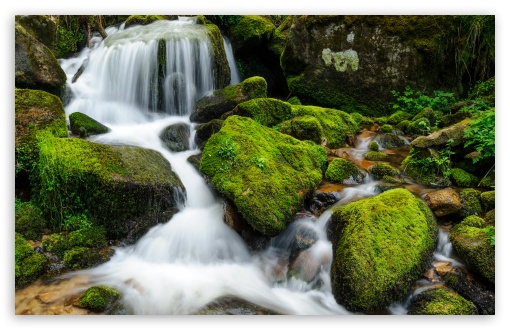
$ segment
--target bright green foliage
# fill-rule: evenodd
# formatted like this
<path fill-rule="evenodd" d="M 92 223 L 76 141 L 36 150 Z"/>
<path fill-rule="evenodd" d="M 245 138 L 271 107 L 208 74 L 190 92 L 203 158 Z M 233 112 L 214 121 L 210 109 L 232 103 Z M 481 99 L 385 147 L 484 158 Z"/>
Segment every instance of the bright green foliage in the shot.
<path fill-rule="evenodd" d="M 333 182 L 344 183 L 361 183 L 363 179 L 363 176 L 358 167 L 349 161 L 343 158 L 334 158 L 328 166 L 327 170 L 325 174 L 326 179 Z"/>
<path fill-rule="evenodd" d="M 288 103 L 292 105 L 302 105 L 298 97 L 296 96 L 294 96 L 292 97 L 287 100 L 287 104 Z"/>
<path fill-rule="evenodd" d="M 382 152 L 376 151 L 371 151 L 363 155 L 366 160 L 377 161 L 382 161 L 390 159 L 388 158 L 390 157 L 386 154 Z"/>
<path fill-rule="evenodd" d="M 373 141 L 369 143 L 369 149 L 372 151 L 377 151 L 379 150 L 379 146 L 377 142 L 375 141 Z"/>
<path fill-rule="evenodd" d="M 82 307 L 89 309 L 95 312 L 103 312 L 107 310 L 110 306 L 119 300 L 121 296 L 120 292 L 116 290 L 106 286 L 102 285 L 103 286 L 94 286 L 87 289 L 82 295 L 80 299 L 80 303 Z"/>
<path fill-rule="evenodd" d="M 409 308 L 408 315 L 477 315 L 477 308 L 472 302 L 466 299 L 451 289 L 443 288 L 436 289 L 429 289 L 412 298 L 411 304 Z"/>
<path fill-rule="evenodd" d="M 479 183 L 477 182 L 479 181 L 477 177 L 459 168 L 454 168 L 449 171 L 452 183 L 460 187 L 470 187 L 475 186 Z"/>
<path fill-rule="evenodd" d="M 433 96 L 429 96 L 417 91 L 412 90 L 409 86 L 406 86 L 405 90 L 401 93 L 394 90 L 391 91 L 392 95 L 396 98 L 396 102 L 390 104 L 390 105 L 394 111 L 401 111 L 415 115 L 417 114 L 425 108 L 432 108 L 434 111 L 443 113 L 449 111 L 450 106 L 456 101 L 454 94 L 452 93 L 440 91 L 434 91 Z"/>
<path fill-rule="evenodd" d="M 465 129 L 464 136 L 465 140 L 464 145 L 465 148 L 474 148 L 475 151 L 479 152 L 479 156 L 473 159 L 473 164 L 480 160 L 495 157 L 495 151 L 496 147 L 495 142 L 495 109 L 493 109 L 481 112 L 470 124 L 469 128 Z"/>
<path fill-rule="evenodd" d="M 357 125 L 361 124 L 363 120 L 363 116 L 359 113 L 355 112 L 350 114 L 351 116 L 351 117 Z"/>
<path fill-rule="evenodd" d="M 460 195 L 463 208 L 462 209 L 461 214 L 463 217 L 467 217 L 471 215 L 479 215 L 483 212 L 480 203 L 480 191 L 472 188 L 467 188 L 460 191 Z"/>
<path fill-rule="evenodd" d="M 411 118 L 412 116 L 411 114 L 400 110 L 393 113 L 393 114 L 388 117 L 388 123 L 392 125 L 396 125 L 404 120 L 407 120 Z"/>
<path fill-rule="evenodd" d="M 44 273 L 48 261 L 46 257 L 39 253 L 35 253 L 33 248 L 20 234 L 16 233 L 15 236 L 15 284 L 16 288 L 20 288 L 29 284 L 35 280 Z"/>
<path fill-rule="evenodd" d="M 487 235 L 487 239 L 492 247 L 495 247 L 495 227 L 491 225 L 484 227 L 483 230 Z"/>
<path fill-rule="evenodd" d="M 106 133 L 110 131 L 110 129 L 92 118 L 82 113 L 78 112 L 75 112 L 69 115 L 70 126 L 73 133 L 82 137 L 87 137 L 91 135 L 97 134 L 101 134 Z"/>
<path fill-rule="evenodd" d="M 71 248 L 70 242 L 66 236 L 62 234 L 58 233 L 55 233 L 48 235 L 43 238 L 42 243 L 46 251 L 54 253 L 61 257 L 63 256 L 65 251 Z"/>
<path fill-rule="evenodd" d="M 273 34 L 276 28 L 274 24 L 265 18 L 260 16 L 250 15 L 244 15 L 231 29 L 230 31 L 233 37 L 240 39 L 244 41 L 256 42 L 261 41 L 269 41 Z"/>
<path fill-rule="evenodd" d="M 250 118 L 233 115 L 227 118 L 220 131 L 211 136 L 204 147 L 200 170 L 209 177 L 213 186 L 221 193 L 233 201 L 244 218 L 258 231 L 270 236 L 274 236 L 283 231 L 306 197 L 322 181 L 322 170 L 326 162 L 326 153 L 324 149 L 310 142 L 302 142 L 291 137 L 259 124 Z"/>
<path fill-rule="evenodd" d="M 384 125 L 388 123 L 388 118 L 386 117 L 379 117 L 374 119 L 375 122 L 380 125 Z"/>
<path fill-rule="evenodd" d="M 206 18 L 210 20 L 215 24 L 221 29 L 227 29 L 237 24 L 241 18 L 241 16 L 239 15 L 215 15 L 207 16 L 206 14 Z"/>
<path fill-rule="evenodd" d="M 78 50 L 78 45 L 83 41 L 84 37 L 83 29 L 79 20 L 79 16 L 67 15 L 61 15 L 58 20 L 56 40 L 54 45 L 55 51 L 55 56 L 58 58 L 62 58 Z"/>
<path fill-rule="evenodd" d="M 469 93 L 469 98 L 475 102 L 477 101 L 484 104 L 488 107 L 495 107 L 495 76 L 485 81 L 481 81 L 477 83 Z"/>
<path fill-rule="evenodd" d="M 389 124 L 385 124 L 381 126 L 379 130 L 382 133 L 392 133 L 393 129 L 393 127 Z"/>
<path fill-rule="evenodd" d="M 334 208 L 331 220 L 332 243 L 334 253 L 331 272 L 333 293 L 337 301 L 351 310 L 356 311 L 376 310 L 386 308 L 390 303 L 403 298 L 407 295 L 410 288 L 421 275 L 435 246 L 437 227 L 433 214 L 424 202 L 405 189 L 397 188 L 382 193 L 376 196 L 353 202 L 344 206 Z"/>
<path fill-rule="evenodd" d="M 421 157 L 419 154 L 420 152 L 418 148 L 411 148 L 409 156 L 403 161 L 402 165 L 404 165 L 405 170 L 409 175 L 414 177 L 420 174 L 427 176 L 433 175 L 437 176 L 441 175 L 445 178 L 449 178 L 451 169 L 450 167 L 451 163 L 451 156 L 454 154 L 449 145 L 445 148 L 433 153 L 430 157 Z M 458 175 L 461 172 L 457 172 Z"/>
<path fill-rule="evenodd" d="M 411 177 L 418 183 L 428 186 L 435 186 L 442 187 L 449 186 L 451 183 L 448 178 L 436 175 L 436 169 L 437 164 L 434 157 L 427 157 L 422 159 L 416 158 L 411 154 L 410 156 L 406 157 L 402 163 L 403 170 L 407 175 Z M 413 149 L 411 149 L 412 154 Z"/>
<path fill-rule="evenodd" d="M 26 239 L 33 240 L 38 240 L 46 227 L 46 220 L 43 218 L 41 210 L 29 202 L 25 202 L 16 208 L 15 215 L 15 231 L 23 235 Z"/>
<path fill-rule="evenodd" d="M 392 166 L 386 163 L 377 163 L 371 167 L 369 171 L 372 176 L 376 179 L 381 179 L 385 176 L 395 176 L 400 174 L 400 171 Z"/>

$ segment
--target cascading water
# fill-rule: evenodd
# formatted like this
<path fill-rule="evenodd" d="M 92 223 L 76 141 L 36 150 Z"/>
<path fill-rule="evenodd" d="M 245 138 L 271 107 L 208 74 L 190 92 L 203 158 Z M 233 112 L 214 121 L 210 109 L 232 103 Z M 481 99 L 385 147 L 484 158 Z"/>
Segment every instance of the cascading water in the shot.
<path fill-rule="evenodd" d="M 175 123 L 185 123 L 193 127 L 188 118 L 193 104 L 202 96 L 214 89 L 209 41 L 203 27 L 188 21 L 164 22 L 120 30 L 108 29 L 109 37 L 92 49 L 85 49 L 78 59 L 63 60 L 62 65 L 70 80 L 83 60 L 88 57 L 88 64 L 76 83 L 69 85 L 73 95 L 71 102 L 66 107 L 66 114 L 79 111 L 109 126 L 112 132 L 94 137 L 90 141 L 106 144 L 127 144 L 157 150 L 168 160 L 186 188 L 187 197 L 179 212 L 166 223 L 154 227 L 134 245 L 117 249 L 110 261 L 98 267 L 80 272 L 88 277 L 88 286 L 103 284 L 116 288 L 123 293 L 123 303 L 129 314 L 193 314 L 221 297 L 236 297 L 280 313 L 289 314 L 348 314 L 346 310 L 335 302 L 329 285 L 329 269 L 331 261 L 331 244 L 326 238 L 324 220 L 308 224 L 317 235 L 317 240 L 307 252 L 311 257 L 299 256 L 303 270 L 313 269 L 304 280 L 299 276 L 275 280 L 273 268 L 268 272 L 267 266 L 278 263 L 278 258 L 269 251 L 253 256 L 237 233 L 223 222 L 223 201 L 212 192 L 198 172 L 187 162 L 187 158 L 200 151 L 169 152 L 162 144 L 158 134 L 166 127 Z M 166 64 L 162 73 L 157 61 L 161 46 L 164 39 Z M 305 280 L 319 277 L 321 285 L 315 286 Z M 157 115 L 156 110 L 165 112 Z"/>

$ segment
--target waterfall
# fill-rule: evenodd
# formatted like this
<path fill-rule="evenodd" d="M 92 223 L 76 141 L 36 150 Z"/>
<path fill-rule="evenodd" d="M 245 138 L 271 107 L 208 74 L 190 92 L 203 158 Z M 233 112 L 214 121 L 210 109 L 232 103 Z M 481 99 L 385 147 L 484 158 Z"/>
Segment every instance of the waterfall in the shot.
<path fill-rule="evenodd" d="M 331 243 L 325 239 L 325 228 L 315 228 L 320 234 L 317 242 L 301 258 L 303 263 L 313 263 L 315 271 L 304 277 L 318 279 L 310 282 L 299 276 L 275 280 L 274 273 L 280 257 L 271 253 L 271 248 L 259 254 L 251 253 L 242 238 L 223 222 L 224 213 L 223 200 L 212 191 L 195 168 L 186 159 L 200 152 L 196 149 L 179 152 L 169 152 L 159 138 L 160 131 L 172 124 L 183 123 L 193 127 L 188 118 L 193 104 L 202 96 L 214 89 L 210 46 L 205 27 L 189 21 L 158 21 L 146 26 L 136 26 L 120 30 L 109 30 L 110 35 L 93 49 L 85 49 L 77 59 L 60 60 L 67 76 L 72 78 L 84 60 L 88 58 L 88 64 L 76 83 L 67 85 L 74 96 L 65 109 L 67 115 L 76 111 L 82 112 L 110 127 L 112 132 L 91 137 L 91 141 L 104 144 L 129 144 L 158 151 L 167 159 L 185 187 L 187 194 L 185 204 L 167 223 L 156 225 L 134 245 L 117 248 L 111 260 L 97 267 L 68 275 L 86 275 L 89 281 L 88 286 L 104 284 L 119 290 L 128 313 L 137 314 L 192 314 L 223 297 L 235 297 L 282 314 L 348 314 L 344 307 L 337 304 L 332 296 L 329 281 L 329 265 L 331 261 Z M 226 49 L 233 64 L 231 49 Z M 164 50 L 164 66 L 161 59 Z"/>
<path fill-rule="evenodd" d="M 231 77 L 230 84 L 237 84 L 241 82 L 240 76 L 234 57 L 231 43 L 229 39 L 225 36 L 223 36 L 223 41 L 224 47 L 226 52 L 227 60 L 228 61 L 231 74 Z"/>

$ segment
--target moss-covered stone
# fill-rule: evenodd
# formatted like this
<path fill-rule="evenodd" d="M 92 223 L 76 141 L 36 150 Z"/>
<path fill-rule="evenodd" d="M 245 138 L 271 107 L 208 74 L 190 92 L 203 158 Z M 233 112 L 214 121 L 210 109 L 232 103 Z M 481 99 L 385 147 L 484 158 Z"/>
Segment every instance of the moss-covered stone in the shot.
<path fill-rule="evenodd" d="M 294 96 L 290 98 L 287 100 L 287 104 L 288 103 L 292 105 L 302 105 L 302 104 L 297 96 Z"/>
<path fill-rule="evenodd" d="M 78 112 L 74 112 L 69 115 L 70 127 L 72 133 L 81 137 L 87 137 L 91 135 L 102 134 L 107 133 L 111 130 L 106 126 L 90 117 L 82 113 Z"/>
<path fill-rule="evenodd" d="M 283 52 L 286 44 L 290 29 L 293 20 L 293 16 L 289 15 L 275 30 L 271 39 L 268 46 L 271 51 L 279 58 Z"/>
<path fill-rule="evenodd" d="M 374 119 L 374 122 L 382 126 L 383 125 L 387 124 L 388 122 L 388 118 L 386 117 L 379 117 Z"/>
<path fill-rule="evenodd" d="M 21 207 L 15 211 L 15 231 L 21 234 L 27 239 L 32 240 L 36 240 L 40 239 L 43 232 L 47 225 L 46 221 L 42 215 L 42 211 L 30 202 L 25 202 L 27 203 L 22 203 Z"/>
<path fill-rule="evenodd" d="M 119 300 L 121 296 L 120 292 L 107 286 L 102 285 L 100 286 L 94 286 L 89 288 L 81 295 L 80 300 L 80 305 L 85 308 L 89 309 L 95 312 L 104 312 Z"/>
<path fill-rule="evenodd" d="M 160 20 L 164 20 L 166 19 L 164 16 L 160 15 L 131 15 L 126 19 L 125 24 L 125 28 L 127 28 L 134 25 L 147 25 L 156 21 Z"/>
<path fill-rule="evenodd" d="M 378 163 L 370 167 L 369 172 L 373 177 L 373 178 L 377 180 L 381 179 L 385 176 L 395 176 L 400 174 L 400 171 L 392 166 L 386 163 Z"/>
<path fill-rule="evenodd" d="M 464 132 L 469 126 L 470 119 L 466 119 L 461 122 L 452 126 L 442 129 L 431 134 L 427 136 L 421 136 L 412 141 L 411 144 L 412 147 L 423 148 L 436 147 L 445 147 L 449 140 L 453 140 L 450 144 L 451 148 L 464 142 Z M 416 121 L 423 120 L 424 119 L 419 119 Z"/>
<path fill-rule="evenodd" d="M 481 193 L 480 198 L 483 206 L 485 210 L 495 209 L 495 191 L 488 191 L 486 192 Z"/>
<path fill-rule="evenodd" d="M 344 147 L 346 144 L 346 138 L 348 134 L 355 134 L 358 129 L 356 122 L 352 119 L 350 115 L 343 111 L 312 106 L 292 106 L 292 113 L 293 117 L 303 117 L 308 116 L 314 117 L 319 121 L 323 136 L 326 140 L 326 146 L 329 148 L 335 148 Z M 307 124 L 313 124 L 315 133 L 319 128 L 315 121 L 307 117 L 301 125 L 292 124 L 292 121 L 296 121 L 300 124 L 300 119 L 288 121 L 281 123 L 279 128 L 280 132 L 293 136 L 299 139 L 303 139 L 312 140 L 299 130 L 311 125 L 304 125 Z"/>
<path fill-rule="evenodd" d="M 190 132 L 190 128 L 188 124 L 184 123 L 177 123 L 169 126 L 162 130 L 159 136 L 162 141 L 167 148 L 171 151 L 178 152 L 188 150 L 190 147 L 189 142 Z"/>
<path fill-rule="evenodd" d="M 317 144 L 321 144 L 324 139 L 326 139 L 325 134 L 320 121 L 316 117 L 308 115 L 296 117 L 289 121 L 283 123 L 279 126 L 280 132 L 288 134 L 300 140 L 308 140 L 312 141 Z"/>
<path fill-rule="evenodd" d="M 60 233 L 54 233 L 43 237 L 42 241 L 42 245 L 46 251 L 53 253 L 61 257 L 63 257 L 65 251 L 71 248 L 71 244 L 66 236 Z"/>
<path fill-rule="evenodd" d="M 485 217 L 485 221 L 487 225 L 490 225 L 495 226 L 495 209 L 489 210 L 491 211 L 486 212 Z"/>
<path fill-rule="evenodd" d="M 414 122 L 419 119 L 424 118 L 428 119 L 428 123 L 435 123 L 436 119 L 436 115 L 433 109 L 429 107 L 425 107 L 427 108 L 424 108 L 410 120 L 413 122 Z"/>
<path fill-rule="evenodd" d="M 328 166 L 325 175 L 326 179 L 330 181 L 335 182 L 347 184 L 352 184 L 361 183 L 364 177 L 362 173 L 356 165 L 345 159 L 341 158 L 334 158 Z"/>
<path fill-rule="evenodd" d="M 115 146 L 103 145 L 79 139 L 46 136 L 39 141 L 40 153 L 36 182 L 36 199 L 40 207 L 50 220 L 53 228 L 61 226 L 65 216 L 87 212 L 96 223 L 105 227 L 109 238 L 122 238 L 135 229 L 148 224 L 154 225 L 159 222 L 168 220 L 168 212 L 173 210 L 177 202 L 176 191 L 184 191 L 184 187 L 166 159 L 156 151 L 130 146 Z"/>
<path fill-rule="evenodd" d="M 378 143 L 380 147 L 387 149 L 399 147 L 406 145 L 406 142 L 396 134 L 392 133 L 384 133 L 382 134 L 378 134 L 374 139 L 374 141 Z"/>
<path fill-rule="evenodd" d="M 396 123 L 396 128 L 403 132 L 407 134 L 409 126 L 411 122 L 410 120 L 402 120 L 402 121 L 397 124 Z"/>
<path fill-rule="evenodd" d="M 250 15 L 243 15 L 241 18 L 230 30 L 231 39 L 233 43 L 243 42 L 243 43 L 251 45 L 251 47 L 257 47 L 257 46 L 268 42 L 273 35 L 276 28 L 272 22 L 262 16 Z"/>
<path fill-rule="evenodd" d="M 216 89 L 224 88 L 230 84 L 231 77 L 229 64 L 227 59 L 223 42 L 223 38 L 220 30 L 217 25 L 211 24 L 206 24 L 207 31 L 211 44 L 213 56 L 215 84 L 214 85 Z"/>
<path fill-rule="evenodd" d="M 91 249 L 84 247 L 75 247 L 65 251 L 63 258 L 64 265 L 67 269 L 72 270 L 84 269 L 98 265 L 102 259 L 100 255 L 95 251 Z"/>
<path fill-rule="evenodd" d="M 462 220 L 462 223 L 467 226 L 478 228 L 482 228 L 485 227 L 485 220 L 475 215 L 471 215 Z"/>
<path fill-rule="evenodd" d="M 43 274 L 48 263 L 47 258 L 42 254 L 34 252 L 34 248 L 20 234 L 16 233 L 15 236 L 15 287 L 20 288 L 30 284 Z"/>
<path fill-rule="evenodd" d="M 202 98 L 195 104 L 194 109 L 190 117 L 190 121 L 202 123 L 208 122 L 214 119 L 218 119 L 225 113 L 232 110 L 240 103 L 256 98 L 267 98 L 267 84 L 264 78 L 256 76 L 247 79 L 236 85 L 229 85 L 223 89 L 214 91 L 212 95 L 207 95 Z"/>
<path fill-rule="evenodd" d="M 450 173 L 450 178 L 453 184 L 458 186 L 461 187 L 472 187 L 477 185 L 478 183 L 478 178 L 475 176 L 459 168 L 454 168 L 449 171 Z"/>
<path fill-rule="evenodd" d="M 272 98 L 257 98 L 239 104 L 233 110 L 232 114 L 251 118 L 263 125 L 270 127 L 274 126 L 284 121 L 292 119 L 292 108 L 291 104 Z"/>
<path fill-rule="evenodd" d="M 401 166 L 406 175 L 410 176 L 415 182 L 426 186 L 435 187 L 446 187 L 451 185 L 450 179 L 437 175 L 435 172 L 425 169 L 421 166 L 412 162 L 413 157 L 409 156 L 402 161 Z"/>
<path fill-rule="evenodd" d="M 379 151 L 379 146 L 377 142 L 375 141 L 373 141 L 369 143 L 369 146 L 368 146 L 371 151 Z"/>
<path fill-rule="evenodd" d="M 482 178 L 479 183 L 480 187 L 489 188 L 494 188 L 495 186 L 495 176 L 487 176 L 483 178 Z"/>
<path fill-rule="evenodd" d="M 450 232 L 450 239 L 456 252 L 463 261 L 467 263 L 468 267 L 474 271 L 479 276 L 493 285 L 495 284 L 495 248 L 491 246 L 486 233 L 483 228 L 480 228 L 471 226 L 472 223 L 471 218 L 468 217 L 460 223 L 454 226 Z"/>
<path fill-rule="evenodd" d="M 466 299 L 451 289 L 443 288 L 434 289 L 429 289 L 420 293 L 412 298 L 408 311 L 408 315 L 477 315 L 477 308 L 472 302 Z"/>
<path fill-rule="evenodd" d="M 212 136 L 207 142 L 204 148 L 200 170 L 209 177 L 213 186 L 220 192 L 232 200 L 242 215 L 255 230 L 270 236 L 274 236 L 283 231 L 308 194 L 312 192 L 322 180 L 322 169 L 326 161 L 326 152 L 322 147 L 306 142 L 301 142 L 287 135 L 281 134 L 274 130 L 261 125 L 249 118 L 237 116 L 230 116 L 225 121 L 220 131 Z"/>
<path fill-rule="evenodd" d="M 379 132 L 384 133 L 392 133 L 393 131 L 393 127 L 389 124 L 385 124 L 380 127 Z"/>
<path fill-rule="evenodd" d="M 57 27 L 56 23 L 50 19 L 50 17 L 46 15 L 15 15 L 15 22 L 19 23 L 28 33 L 32 35 L 40 42 L 53 51 L 54 50 L 54 46 Z"/>
<path fill-rule="evenodd" d="M 400 110 L 395 112 L 388 117 L 388 124 L 395 125 L 396 125 L 403 121 L 403 120 L 407 120 L 411 118 L 412 116 L 411 114 Z"/>
<path fill-rule="evenodd" d="M 396 300 L 402 299 L 424 270 L 434 248 L 437 231 L 437 226 L 431 211 L 423 202 L 405 189 L 398 188 L 384 192 L 379 195 L 334 208 L 332 216 L 330 229 L 334 252 L 331 272 L 333 293 L 337 302 L 354 311 L 365 311 L 383 309 Z"/>
<path fill-rule="evenodd" d="M 471 188 L 467 188 L 460 191 L 460 195 L 462 204 L 462 209 L 461 214 L 463 217 L 467 217 L 471 215 L 480 215 L 482 212 L 480 201 L 480 196 L 481 192 L 475 189 Z"/>
<path fill-rule="evenodd" d="M 223 123 L 223 120 L 218 119 L 214 119 L 206 123 L 197 125 L 195 128 L 196 132 L 195 137 L 195 143 L 200 147 L 198 148 L 203 148 L 203 147 L 206 142 L 211 136 L 213 134 L 219 131 L 220 130 Z"/>
<path fill-rule="evenodd" d="M 389 158 L 390 157 L 386 154 L 382 152 L 376 151 L 371 151 L 366 153 L 362 156 L 367 160 L 376 161 L 387 161 Z"/>

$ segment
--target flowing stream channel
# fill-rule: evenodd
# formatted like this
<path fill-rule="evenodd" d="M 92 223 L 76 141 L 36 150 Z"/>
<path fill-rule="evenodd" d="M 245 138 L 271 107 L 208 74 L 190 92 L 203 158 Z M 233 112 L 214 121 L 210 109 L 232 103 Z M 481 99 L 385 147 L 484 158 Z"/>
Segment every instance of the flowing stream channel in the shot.
<path fill-rule="evenodd" d="M 97 143 L 117 145 L 133 145 L 158 151 L 167 159 L 185 187 L 186 195 L 176 214 L 165 223 L 154 227 L 133 245 L 117 248 L 111 260 L 97 267 L 65 275 L 82 278 L 71 291 L 79 292 L 93 285 L 107 285 L 121 291 L 123 298 L 122 303 L 128 314 L 197 314 L 208 305 L 226 297 L 236 298 L 278 313 L 307 315 L 326 314 L 351 314 L 342 306 L 337 304 L 332 294 L 329 273 L 332 257 L 332 247 L 326 236 L 326 227 L 331 213 L 328 209 L 317 219 L 302 217 L 294 221 L 285 232 L 273 239 L 265 250 L 253 253 L 240 236 L 224 223 L 224 202 L 206 183 L 201 174 L 187 161 L 188 157 L 199 153 L 190 134 L 191 149 L 183 152 L 172 152 L 165 148 L 159 137 L 160 131 L 172 124 L 181 123 L 188 124 L 192 133 L 195 125 L 189 121 L 189 116 L 195 102 L 215 88 L 211 57 L 211 49 L 205 28 L 187 19 L 178 21 L 163 21 L 127 29 L 111 27 L 107 29 L 109 36 L 103 41 L 99 36 L 93 39 L 91 48 L 84 49 L 78 57 L 61 60 L 72 95 L 65 109 L 67 115 L 79 110 L 111 128 L 111 132 L 88 139 Z M 367 179 L 363 184 L 342 189 L 337 205 L 375 195 L 375 182 Z M 288 262 L 296 232 L 307 233 L 315 238 L 311 247 L 294 256 L 292 264 Z M 166 40 L 166 67 L 163 79 L 158 73 L 157 57 L 160 39 Z M 235 67 L 228 40 L 223 40 L 231 67 Z M 447 237 L 437 255 L 448 259 Z M 79 67 L 85 63 L 85 69 L 75 83 L 70 83 Z M 365 137 L 356 150 L 365 151 L 369 140 Z M 159 97 L 152 86 L 164 85 L 163 93 Z M 394 308 L 395 315 L 405 310 L 405 304 Z M 239 76 L 233 71 L 231 83 L 239 83 Z"/>

